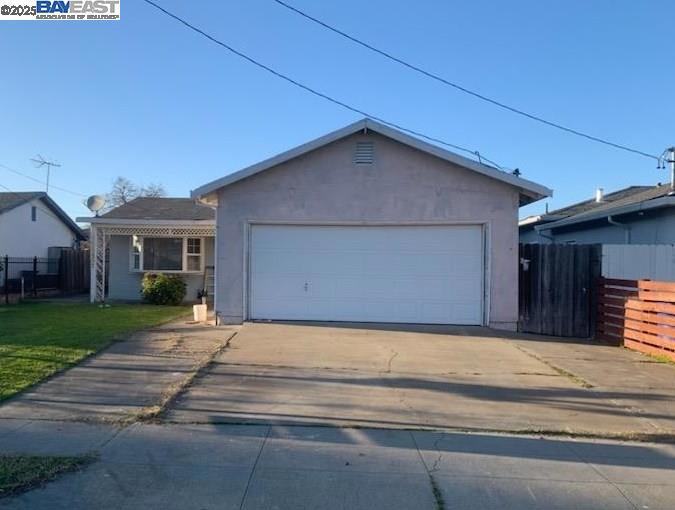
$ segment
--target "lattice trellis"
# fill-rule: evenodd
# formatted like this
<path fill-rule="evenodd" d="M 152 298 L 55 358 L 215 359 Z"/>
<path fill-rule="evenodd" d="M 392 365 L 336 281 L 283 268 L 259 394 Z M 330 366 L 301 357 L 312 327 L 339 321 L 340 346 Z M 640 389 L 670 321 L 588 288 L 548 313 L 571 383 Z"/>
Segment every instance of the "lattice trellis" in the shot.
<path fill-rule="evenodd" d="M 215 236 L 215 227 L 211 225 L 199 226 L 116 226 L 104 227 L 105 232 L 109 235 L 131 235 L 165 237 L 183 237 L 188 236 L 207 237 L 211 237 Z M 103 227 L 97 227 L 100 229 Z"/>
<path fill-rule="evenodd" d="M 99 228 L 92 226 L 91 230 L 91 234 L 93 238 L 94 254 L 92 258 L 94 269 L 93 274 L 95 279 L 94 284 L 95 293 L 94 296 L 94 301 L 99 302 L 103 302 L 105 299 L 105 289 L 106 259 L 107 236 L 105 231 Z"/>

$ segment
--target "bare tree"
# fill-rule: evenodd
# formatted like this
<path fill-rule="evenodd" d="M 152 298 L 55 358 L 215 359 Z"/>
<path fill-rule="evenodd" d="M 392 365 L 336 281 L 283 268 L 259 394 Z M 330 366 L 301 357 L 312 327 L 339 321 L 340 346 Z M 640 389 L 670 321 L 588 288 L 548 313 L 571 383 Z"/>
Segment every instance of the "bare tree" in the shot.
<path fill-rule="evenodd" d="M 111 192 L 107 194 L 107 200 L 106 200 L 108 208 L 112 209 L 128 202 L 139 196 L 139 189 L 133 182 L 126 178 L 119 176 L 114 180 Z"/>
<path fill-rule="evenodd" d="M 111 191 L 106 196 L 106 205 L 105 210 L 107 211 L 125 204 L 138 197 L 153 197 L 158 198 L 166 196 L 166 191 L 164 187 L 161 183 L 151 183 L 146 186 L 140 187 L 130 180 L 122 176 L 118 176 L 113 183 Z"/>
<path fill-rule="evenodd" d="M 146 186 L 142 186 L 140 194 L 141 196 L 150 197 L 160 198 L 166 196 L 166 191 L 164 187 L 161 183 L 151 183 Z"/>

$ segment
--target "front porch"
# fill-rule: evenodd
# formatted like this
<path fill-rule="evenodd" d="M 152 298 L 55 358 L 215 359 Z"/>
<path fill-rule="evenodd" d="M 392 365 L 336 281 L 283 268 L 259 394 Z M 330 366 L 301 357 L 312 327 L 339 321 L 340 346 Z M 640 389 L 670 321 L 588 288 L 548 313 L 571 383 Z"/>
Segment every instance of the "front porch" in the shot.
<path fill-rule="evenodd" d="M 215 227 L 212 221 L 199 221 L 175 223 L 159 220 L 144 223 L 116 222 L 102 218 L 91 218 L 91 286 L 90 301 L 101 302 L 108 300 L 137 301 L 141 299 L 141 283 L 145 273 L 165 273 L 179 275 L 187 285 L 184 303 L 196 303 L 204 292 L 212 304 L 215 288 Z"/>

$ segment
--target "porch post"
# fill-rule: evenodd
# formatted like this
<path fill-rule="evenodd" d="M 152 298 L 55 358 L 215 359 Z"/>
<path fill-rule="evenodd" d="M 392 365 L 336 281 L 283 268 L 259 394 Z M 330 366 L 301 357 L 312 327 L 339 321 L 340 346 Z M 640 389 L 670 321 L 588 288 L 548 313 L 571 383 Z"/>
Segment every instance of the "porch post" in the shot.
<path fill-rule="evenodd" d="M 91 261 L 90 302 L 105 302 L 106 250 L 107 244 L 105 228 L 91 225 L 90 233 L 90 241 L 93 250 Z"/>
<path fill-rule="evenodd" d="M 93 223 L 90 224 L 89 239 L 89 243 L 90 255 L 89 259 L 90 271 L 90 303 L 94 303 L 96 299 L 96 274 L 95 274 L 97 250 L 97 227 Z"/>

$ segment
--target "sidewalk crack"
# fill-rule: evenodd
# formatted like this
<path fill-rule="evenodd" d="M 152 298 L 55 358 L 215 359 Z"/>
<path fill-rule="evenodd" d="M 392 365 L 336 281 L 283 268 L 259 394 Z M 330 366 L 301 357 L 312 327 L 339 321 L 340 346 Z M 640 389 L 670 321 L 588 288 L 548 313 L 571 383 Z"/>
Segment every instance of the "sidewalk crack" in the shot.
<path fill-rule="evenodd" d="M 418 444 L 412 431 L 409 431 L 413 444 L 414 444 L 419 457 L 424 468 L 427 473 L 435 503 L 435 510 L 446 510 L 445 503 L 442 492 L 433 474 L 437 470 L 441 460 L 441 454 L 439 450 L 439 455 L 431 469 L 430 469 L 425 461 Z M 443 436 L 441 436 L 434 443 L 434 445 L 438 451 L 438 445 Z"/>
<path fill-rule="evenodd" d="M 257 455 L 246 485 L 239 508 L 241 510 L 244 508 L 251 484 L 257 468 L 260 459 L 264 448 L 271 432 L 272 426 L 268 424 L 267 430 L 259 451 Z"/>

